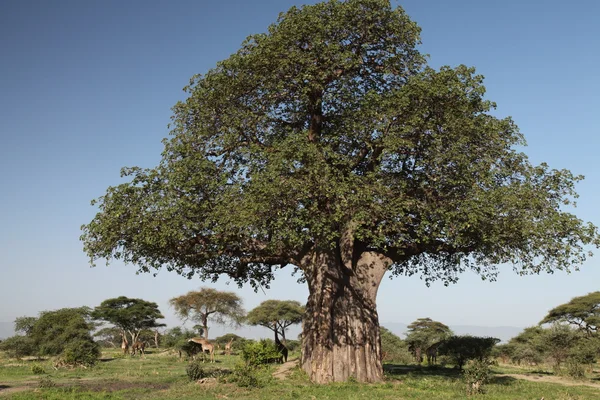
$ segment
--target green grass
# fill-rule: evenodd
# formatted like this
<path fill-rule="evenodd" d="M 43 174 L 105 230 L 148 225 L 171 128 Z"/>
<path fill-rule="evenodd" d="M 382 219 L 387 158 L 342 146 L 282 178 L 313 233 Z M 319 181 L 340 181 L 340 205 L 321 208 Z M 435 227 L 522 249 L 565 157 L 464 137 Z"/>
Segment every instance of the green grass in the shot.
<path fill-rule="evenodd" d="M 272 379 L 264 388 L 256 389 L 241 388 L 234 384 L 211 381 L 203 385 L 188 381 L 185 371 L 188 362 L 179 360 L 177 356 L 155 352 L 143 358 L 111 358 L 117 352 L 107 351 L 104 355 L 104 360 L 95 367 L 87 369 L 54 369 L 50 360 L 40 361 L 17 361 L 0 358 L 0 399 L 201 399 L 420 399 L 466 399 L 466 388 L 458 372 L 448 368 L 418 368 L 407 366 L 386 366 L 386 379 L 384 383 L 368 385 L 353 383 L 340 383 L 328 385 L 313 385 L 300 370 L 294 370 L 289 379 L 282 381 Z M 568 387 L 557 384 L 524 381 L 509 377 L 496 376 L 487 387 L 487 394 L 473 397 L 485 399 L 512 400 L 516 399 L 577 400 L 600 398 L 600 389 L 581 386 Z M 205 363 L 206 369 L 217 368 L 231 369 L 240 357 L 217 355 L 215 364 Z M 494 369 L 498 373 L 524 373 L 523 369 L 503 366 Z M 41 365 L 48 373 L 36 376 L 30 369 L 33 364 Z M 54 387 L 38 388 L 41 376 L 55 383 Z"/>

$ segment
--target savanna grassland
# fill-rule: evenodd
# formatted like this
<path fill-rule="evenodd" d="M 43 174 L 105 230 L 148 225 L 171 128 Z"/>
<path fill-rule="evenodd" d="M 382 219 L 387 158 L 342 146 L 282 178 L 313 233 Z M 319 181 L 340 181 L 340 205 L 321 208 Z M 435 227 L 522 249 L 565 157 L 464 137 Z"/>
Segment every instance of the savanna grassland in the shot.
<path fill-rule="evenodd" d="M 241 387 L 231 381 L 231 375 L 226 375 L 241 361 L 239 356 L 216 355 L 216 363 L 203 365 L 206 374 L 221 376 L 205 378 L 198 381 L 190 381 L 186 373 L 188 361 L 182 360 L 172 351 L 152 349 L 145 357 L 122 356 L 118 350 L 103 350 L 101 362 L 92 368 L 54 369 L 52 360 L 23 360 L 9 359 L 3 355 L 0 359 L 0 397 L 9 399 L 463 399 L 467 397 L 465 384 L 456 369 L 437 367 L 433 368 L 387 364 L 385 382 L 380 384 L 361 384 L 354 382 L 320 385 L 312 384 L 300 369 L 291 365 L 297 358 L 296 354 L 290 363 L 283 365 L 287 372 L 273 376 L 282 366 L 274 365 L 256 374 L 254 383 L 260 387 Z M 600 375 L 596 370 L 583 380 L 576 381 L 554 376 L 550 370 L 502 366 L 493 368 L 493 375 L 490 383 L 486 385 L 486 393 L 472 397 L 505 400 L 523 399 L 568 400 L 593 399 L 600 398 Z"/>

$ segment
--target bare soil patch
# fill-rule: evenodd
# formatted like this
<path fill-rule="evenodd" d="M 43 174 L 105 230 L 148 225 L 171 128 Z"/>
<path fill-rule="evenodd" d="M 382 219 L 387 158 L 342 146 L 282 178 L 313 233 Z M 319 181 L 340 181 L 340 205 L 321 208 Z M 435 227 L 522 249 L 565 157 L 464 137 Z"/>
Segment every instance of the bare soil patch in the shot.
<path fill-rule="evenodd" d="M 287 379 L 288 375 L 292 369 L 293 369 L 299 364 L 299 360 L 300 359 L 296 358 L 288 361 L 279 366 L 273 374 L 273 378 L 274 377 L 278 379 L 283 380 Z"/>

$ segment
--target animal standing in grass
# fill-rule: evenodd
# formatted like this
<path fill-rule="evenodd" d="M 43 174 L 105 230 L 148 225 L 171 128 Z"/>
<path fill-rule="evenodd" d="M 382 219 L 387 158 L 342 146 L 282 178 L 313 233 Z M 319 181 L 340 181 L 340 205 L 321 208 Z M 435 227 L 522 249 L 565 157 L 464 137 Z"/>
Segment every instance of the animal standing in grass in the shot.
<path fill-rule="evenodd" d="M 205 359 L 205 352 L 208 352 L 210 357 L 210 362 L 215 362 L 214 355 L 214 345 L 212 344 L 207 340 L 203 338 L 197 337 L 196 337 L 189 339 L 188 342 L 195 343 L 201 346 L 202 347 L 203 361 L 204 363 Z"/>

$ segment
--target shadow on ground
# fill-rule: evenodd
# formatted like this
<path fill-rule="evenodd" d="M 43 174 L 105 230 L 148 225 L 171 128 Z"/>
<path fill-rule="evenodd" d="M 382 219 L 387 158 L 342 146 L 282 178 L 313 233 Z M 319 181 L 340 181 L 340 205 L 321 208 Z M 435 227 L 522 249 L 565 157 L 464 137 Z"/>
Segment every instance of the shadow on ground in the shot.
<path fill-rule="evenodd" d="M 453 379 L 461 379 L 461 374 L 459 370 L 454 368 L 447 368 L 439 366 L 424 367 L 412 365 L 388 364 L 384 364 L 384 372 L 389 375 L 394 376 L 403 376 L 407 375 L 418 376 L 436 376 L 445 377 Z"/>

